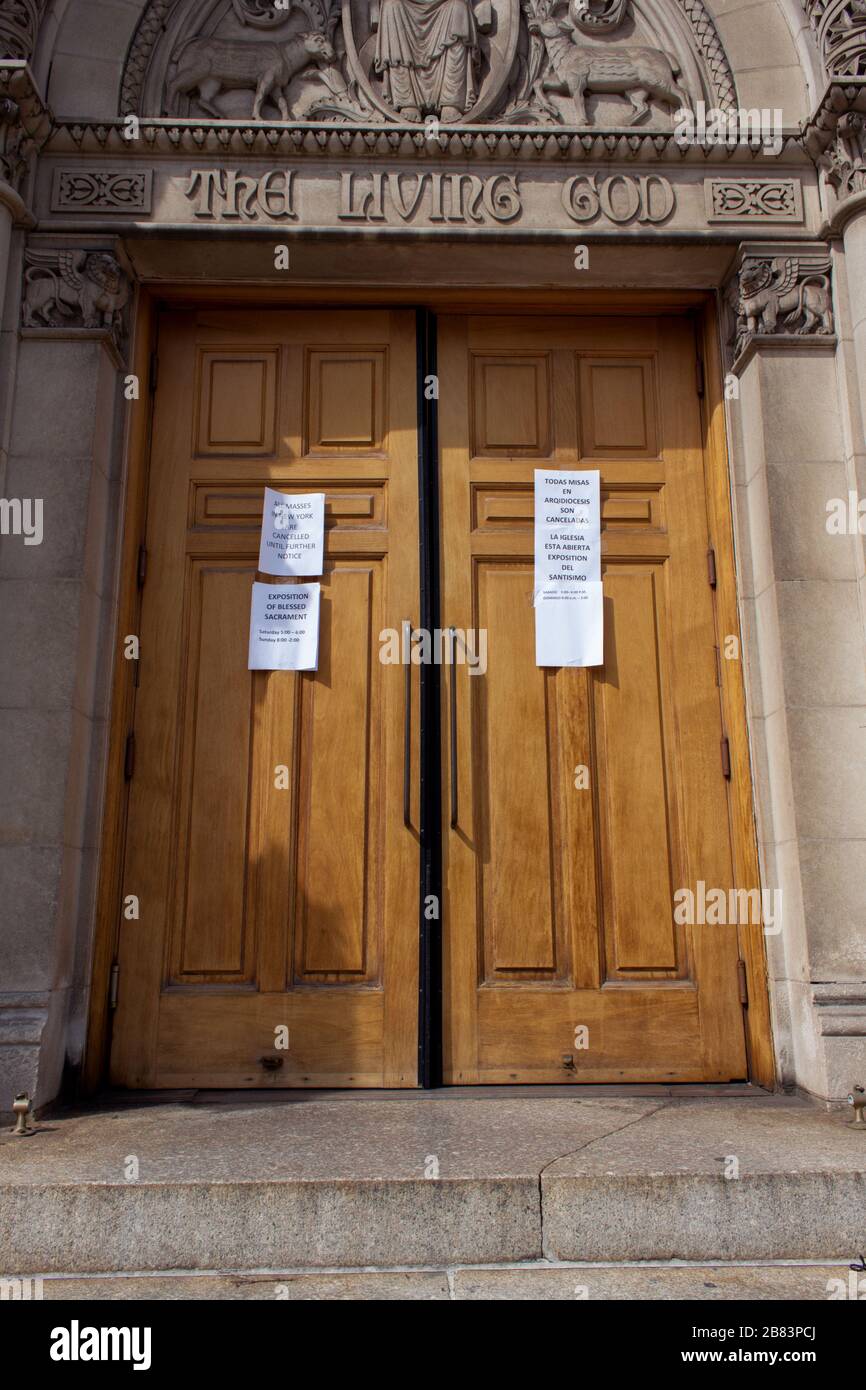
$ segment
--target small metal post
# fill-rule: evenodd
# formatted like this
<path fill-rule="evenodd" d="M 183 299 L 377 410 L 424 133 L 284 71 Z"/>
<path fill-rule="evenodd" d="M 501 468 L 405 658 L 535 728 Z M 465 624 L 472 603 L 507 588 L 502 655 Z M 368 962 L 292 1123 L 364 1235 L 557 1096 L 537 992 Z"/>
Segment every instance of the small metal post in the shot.
<path fill-rule="evenodd" d="M 35 1132 L 33 1127 L 29 1123 L 28 1119 L 31 1109 L 31 1101 L 28 1093 L 20 1093 L 14 1097 L 12 1108 L 16 1118 L 16 1124 L 11 1133 L 16 1137 L 26 1137 Z"/>
<path fill-rule="evenodd" d="M 848 1103 L 854 1109 L 854 1119 L 848 1122 L 848 1127 L 853 1127 L 866 1132 L 866 1118 L 864 1118 L 864 1110 L 866 1110 L 866 1088 L 860 1085 L 855 1085 L 847 1097 Z"/>

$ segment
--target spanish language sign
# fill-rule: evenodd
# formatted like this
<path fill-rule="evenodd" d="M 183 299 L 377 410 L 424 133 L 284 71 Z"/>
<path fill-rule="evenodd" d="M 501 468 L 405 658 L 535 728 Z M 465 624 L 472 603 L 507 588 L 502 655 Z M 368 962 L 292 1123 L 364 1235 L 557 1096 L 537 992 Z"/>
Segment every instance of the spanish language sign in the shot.
<path fill-rule="evenodd" d="M 252 591 L 251 617 L 248 668 L 252 670 L 317 670 L 318 661 L 320 583 L 273 586 L 255 581 Z"/>
<path fill-rule="evenodd" d="M 536 629 L 536 666 L 593 666 L 603 664 L 603 598 L 601 577 L 600 476 L 598 470 L 583 472 L 534 470 L 535 536 L 535 575 L 534 598 Z"/>
<path fill-rule="evenodd" d="M 266 487 L 260 547 L 259 572 L 276 576 L 297 576 L 320 575 L 323 571 L 324 527 L 324 493 L 288 495 Z"/>

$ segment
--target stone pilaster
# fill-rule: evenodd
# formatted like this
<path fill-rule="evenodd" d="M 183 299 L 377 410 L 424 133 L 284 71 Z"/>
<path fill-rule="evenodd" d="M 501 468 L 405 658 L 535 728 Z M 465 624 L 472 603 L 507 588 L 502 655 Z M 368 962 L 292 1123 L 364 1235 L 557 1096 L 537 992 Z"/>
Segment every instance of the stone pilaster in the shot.
<path fill-rule="evenodd" d="M 866 802 L 863 797 L 866 684 L 862 614 L 859 601 L 859 537 L 830 524 L 833 505 L 849 498 L 849 463 L 838 310 L 832 292 L 837 260 L 823 243 L 786 246 L 742 245 L 727 292 L 730 316 L 728 334 L 736 387 L 728 392 L 735 465 L 735 515 L 759 839 L 764 887 L 782 890 L 782 931 L 767 940 L 780 1080 L 836 1101 L 866 1072 L 866 955 L 861 902 L 866 863 Z"/>
<path fill-rule="evenodd" d="M 28 1090 L 39 1105 L 58 1093 L 64 1058 L 73 1060 L 82 1043 L 82 1018 L 70 1021 L 71 999 L 80 997 L 94 907 L 97 855 L 106 744 L 124 407 L 121 355 L 125 347 L 132 285 L 121 251 L 113 240 L 80 241 L 36 236 L 25 247 L 14 405 L 11 420 L 5 495 L 42 501 L 43 537 L 40 544 L 27 546 L 20 535 L 4 536 L 0 542 L 0 761 L 6 774 L 0 783 L 0 1060 L 0 1113 L 16 1091 Z"/>

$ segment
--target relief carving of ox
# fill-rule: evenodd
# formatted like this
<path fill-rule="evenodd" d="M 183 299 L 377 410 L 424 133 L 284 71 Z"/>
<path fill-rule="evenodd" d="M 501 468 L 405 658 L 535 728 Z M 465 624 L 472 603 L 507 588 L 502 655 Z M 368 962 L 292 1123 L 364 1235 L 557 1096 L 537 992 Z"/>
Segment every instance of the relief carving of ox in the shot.
<path fill-rule="evenodd" d="M 217 119 L 222 117 L 214 102 L 223 91 L 243 89 L 255 90 L 251 119 L 261 120 L 264 102 L 272 97 L 284 121 L 292 118 L 286 92 L 293 78 L 310 66 L 325 67 L 336 61 L 335 50 L 327 37 L 319 32 L 304 32 L 282 43 L 264 42 L 230 42 L 209 38 L 191 38 L 177 48 L 172 57 L 178 69 L 168 88 L 167 101 L 170 109 L 174 109 L 177 98 L 198 89 L 198 102 L 206 112 Z"/>

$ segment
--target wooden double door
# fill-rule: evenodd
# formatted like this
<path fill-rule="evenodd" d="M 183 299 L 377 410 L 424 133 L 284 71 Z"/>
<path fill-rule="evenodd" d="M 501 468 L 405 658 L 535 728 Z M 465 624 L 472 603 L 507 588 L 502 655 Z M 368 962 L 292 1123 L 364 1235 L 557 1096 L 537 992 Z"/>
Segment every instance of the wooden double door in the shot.
<path fill-rule="evenodd" d="M 445 1083 L 738 1080 L 747 1072 L 735 926 L 676 925 L 673 896 L 679 887 L 733 887 L 733 856 L 723 764 L 713 591 L 707 577 L 708 523 L 693 331 L 686 318 L 441 315 L 438 321 L 438 553 L 421 557 L 416 314 L 404 309 L 253 311 L 172 311 L 162 318 L 150 464 L 140 657 L 117 954 L 119 969 L 111 1048 L 111 1080 L 130 1087 L 417 1086 L 426 975 L 418 966 L 424 922 L 442 956 L 441 1074 Z M 533 470 L 542 466 L 601 470 L 606 661 L 596 669 L 537 669 L 533 655 Z M 265 488 L 326 494 L 326 541 L 317 672 L 248 672 L 250 602 Z M 427 748 L 424 776 L 442 786 L 441 881 L 426 895 L 421 881 L 419 705 L 423 666 L 393 660 L 393 639 L 419 626 L 422 562 L 438 569 L 441 627 L 486 644 L 486 663 L 440 668 L 441 747 Z M 431 633 L 430 651 L 450 650 Z"/>

